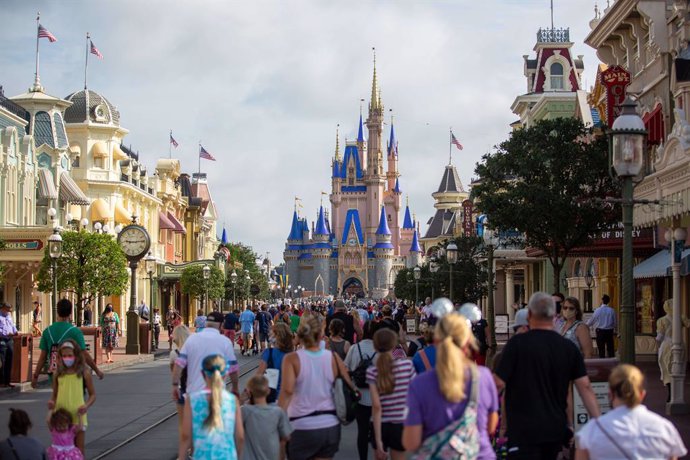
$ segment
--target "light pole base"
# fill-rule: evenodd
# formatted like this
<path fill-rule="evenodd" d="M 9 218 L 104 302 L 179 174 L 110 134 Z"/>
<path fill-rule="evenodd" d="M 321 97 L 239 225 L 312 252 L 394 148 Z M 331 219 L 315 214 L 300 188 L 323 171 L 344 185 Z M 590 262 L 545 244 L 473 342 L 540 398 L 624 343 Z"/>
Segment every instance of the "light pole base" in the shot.
<path fill-rule="evenodd" d="M 126 354 L 140 354 L 139 333 L 139 316 L 136 311 L 128 311 L 126 315 L 127 315 L 127 333 Z"/>
<path fill-rule="evenodd" d="M 674 402 L 667 402 L 666 405 L 666 415 L 681 415 L 690 413 L 690 404 L 683 402 L 678 403 Z"/>

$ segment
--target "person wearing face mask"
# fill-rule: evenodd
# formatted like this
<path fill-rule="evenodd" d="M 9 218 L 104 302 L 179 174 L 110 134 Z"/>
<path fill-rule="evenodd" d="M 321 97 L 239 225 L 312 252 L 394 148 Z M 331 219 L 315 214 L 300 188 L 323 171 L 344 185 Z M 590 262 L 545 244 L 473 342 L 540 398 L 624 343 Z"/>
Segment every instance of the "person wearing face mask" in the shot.
<path fill-rule="evenodd" d="M 13 358 L 13 338 L 17 333 L 17 329 L 13 322 L 10 312 L 11 308 L 7 303 L 0 304 L 0 361 L 2 365 L 0 369 L 0 387 L 11 387 L 10 381 Z"/>
<path fill-rule="evenodd" d="M 564 322 L 559 331 L 562 336 L 574 343 L 585 359 L 592 358 L 593 352 L 592 340 L 590 335 L 590 331 L 586 324 L 582 321 L 582 312 L 579 300 L 574 297 L 567 297 L 563 302 L 561 312 Z"/>

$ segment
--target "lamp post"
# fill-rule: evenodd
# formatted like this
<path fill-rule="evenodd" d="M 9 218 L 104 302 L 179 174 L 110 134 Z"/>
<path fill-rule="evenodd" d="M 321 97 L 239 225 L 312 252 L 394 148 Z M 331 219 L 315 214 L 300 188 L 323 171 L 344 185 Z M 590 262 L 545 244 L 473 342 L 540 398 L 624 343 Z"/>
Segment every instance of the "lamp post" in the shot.
<path fill-rule="evenodd" d="M 150 313 L 149 328 L 151 336 L 151 341 L 150 352 L 153 353 L 156 345 L 154 333 L 154 328 L 153 299 L 153 275 L 155 271 L 156 265 L 156 259 L 149 250 L 149 252 L 144 260 L 145 262 L 145 268 L 147 273 L 149 277 L 150 288 L 149 305 Z"/>
<path fill-rule="evenodd" d="M 618 176 L 623 180 L 622 195 L 623 250 L 622 257 L 622 291 L 620 315 L 620 333 L 621 339 L 620 356 L 623 363 L 634 364 L 635 358 L 635 324 L 634 295 L 632 235 L 633 207 L 633 178 L 639 174 L 643 165 L 644 144 L 646 133 L 644 122 L 637 113 L 637 104 L 628 97 L 626 97 L 620 114 L 613 123 L 610 133 L 610 154 L 612 165 Z"/>
<path fill-rule="evenodd" d="M 419 266 L 415 266 L 413 270 L 413 274 L 415 282 L 415 307 L 417 307 L 419 303 L 419 281 L 421 277 L 421 269 Z"/>
<path fill-rule="evenodd" d="M 208 286 L 210 275 L 211 269 L 209 265 L 205 264 L 202 269 L 205 291 L 205 296 L 204 302 L 203 309 L 206 314 L 208 314 Z"/>
<path fill-rule="evenodd" d="M 429 268 L 432 276 L 432 301 L 435 300 L 435 274 L 439 271 L 440 267 L 440 266 L 436 258 L 435 257 L 431 259 Z"/>
<path fill-rule="evenodd" d="M 236 307 L 236 288 L 237 276 L 238 276 L 235 270 L 234 269 L 230 276 L 231 283 L 233 288 L 233 309 L 237 308 Z"/>
<path fill-rule="evenodd" d="M 495 317 L 494 294 L 494 250 L 498 243 L 498 239 L 494 230 L 488 227 L 488 220 L 486 220 L 482 236 L 487 250 L 487 259 L 488 271 L 487 282 L 488 286 L 487 299 L 487 321 L 490 332 L 490 346 L 494 350 L 496 346 L 495 329 Z"/>
<path fill-rule="evenodd" d="M 446 257 L 449 264 L 449 297 L 452 303 L 453 301 L 453 265 L 457 262 L 458 252 L 458 248 L 455 242 L 451 242 L 446 248 Z"/>
<path fill-rule="evenodd" d="M 57 298 L 58 294 L 57 283 L 57 263 L 62 255 L 62 238 L 59 232 L 59 228 L 55 227 L 53 230 L 53 234 L 48 238 L 49 249 L 49 253 L 52 263 L 52 272 L 53 290 L 52 295 L 53 299 L 52 306 L 52 320 L 54 323 L 57 319 Z"/>
<path fill-rule="evenodd" d="M 681 291 L 680 268 L 687 233 L 684 228 L 675 228 L 672 234 L 670 230 L 667 231 L 667 241 L 671 239 L 672 251 L 672 282 L 673 302 L 671 362 L 671 387 L 670 400 L 666 405 L 666 414 L 671 415 L 686 414 L 690 411 L 690 407 L 685 401 L 684 397 L 685 363 L 683 352 L 684 347 L 682 333 Z"/>
<path fill-rule="evenodd" d="M 250 290 L 251 278 L 249 274 L 249 270 L 247 269 L 244 270 L 245 274 L 245 279 L 247 286 L 247 305 L 250 305 Z"/>

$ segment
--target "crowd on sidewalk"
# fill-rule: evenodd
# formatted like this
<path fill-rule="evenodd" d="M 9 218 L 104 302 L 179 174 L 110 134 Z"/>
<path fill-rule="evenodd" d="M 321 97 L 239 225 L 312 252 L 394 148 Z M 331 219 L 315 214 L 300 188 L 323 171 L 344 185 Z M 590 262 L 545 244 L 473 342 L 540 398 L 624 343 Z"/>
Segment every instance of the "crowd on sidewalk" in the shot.
<path fill-rule="evenodd" d="M 602 416 L 585 369 L 584 358 L 592 352 L 578 340 L 577 298 L 561 299 L 537 292 L 515 318 L 514 333 L 490 368 L 483 366 L 488 348 L 486 322 L 473 315 L 462 315 L 444 299 L 409 307 L 403 303 L 348 301 L 305 301 L 298 304 L 266 305 L 223 314 L 217 311 L 200 317 L 194 330 L 173 321 L 170 336 L 171 395 L 179 410 L 178 458 L 271 459 L 330 459 L 339 451 L 342 425 L 356 423 L 359 459 L 499 458 L 534 459 L 576 458 L 677 458 L 688 453 L 674 425 L 645 407 L 644 376 L 635 366 L 619 365 L 610 372 L 609 389 L 612 410 Z M 10 410 L 10 437 L 0 443 L 0 458 L 83 459 L 88 410 L 96 401 L 91 369 L 99 379 L 104 376 L 85 347 L 83 334 L 70 321 L 73 306 L 65 299 L 58 304 L 59 321 L 42 331 L 38 366 L 50 372 L 52 391 L 45 419 L 49 425 L 53 443 L 47 450 L 28 435 L 32 421 L 23 410 Z M 571 384 L 579 393 L 592 420 L 574 434 L 568 415 Z M 260 354 L 261 364 L 241 392 L 235 344 L 242 354 Z M 420 335 L 407 337 L 405 317 L 420 318 Z M 596 320 L 605 323 L 606 317 L 600 313 Z"/>

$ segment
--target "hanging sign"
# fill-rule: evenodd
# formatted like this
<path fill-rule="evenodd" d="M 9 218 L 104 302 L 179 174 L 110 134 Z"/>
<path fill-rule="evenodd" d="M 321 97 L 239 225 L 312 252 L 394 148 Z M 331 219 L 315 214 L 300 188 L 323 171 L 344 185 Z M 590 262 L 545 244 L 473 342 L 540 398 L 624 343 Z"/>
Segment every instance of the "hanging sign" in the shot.
<path fill-rule="evenodd" d="M 468 237 L 473 235 L 474 226 L 472 221 L 473 205 L 471 200 L 467 199 L 462 202 L 463 214 L 462 227 L 464 236 Z"/>
<path fill-rule="evenodd" d="M 612 66 L 600 74 L 601 83 L 606 89 L 606 104 L 607 116 L 606 123 L 610 128 L 620 112 L 620 106 L 624 101 L 626 94 L 626 89 L 631 81 L 630 73 L 621 66 Z"/>

